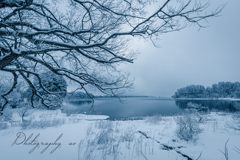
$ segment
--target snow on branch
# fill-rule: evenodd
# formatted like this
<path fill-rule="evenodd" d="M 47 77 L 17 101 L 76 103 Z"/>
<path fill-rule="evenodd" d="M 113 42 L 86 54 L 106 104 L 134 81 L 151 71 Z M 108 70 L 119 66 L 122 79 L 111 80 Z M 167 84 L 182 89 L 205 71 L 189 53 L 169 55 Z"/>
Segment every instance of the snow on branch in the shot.
<path fill-rule="evenodd" d="M 134 0 L 130 1 L 114 0 L 95 0 L 91 1 L 81 0 L 62 1 L 56 4 L 51 0 L 42 1 L 34 0 L 2 0 L 0 3 L 0 71 L 9 72 L 13 74 L 16 80 L 21 76 L 32 90 L 32 94 L 39 97 L 43 104 L 49 108 L 45 102 L 43 97 L 36 88 L 33 83 L 33 77 L 37 77 L 39 85 L 47 94 L 51 95 L 58 94 L 48 91 L 42 84 L 40 74 L 50 71 L 55 74 L 63 77 L 78 84 L 77 88 L 81 88 L 83 91 L 88 92 L 88 86 L 95 88 L 104 93 L 116 96 L 126 89 L 132 87 L 132 82 L 128 77 L 127 73 L 117 70 L 117 66 L 122 63 L 132 63 L 136 54 L 129 45 L 129 40 L 139 37 L 145 39 L 150 40 L 155 44 L 161 34 L 180 30 L 191 24 L 197 24 L 200 28 L 203 27 L 207 18 L 218 16 L 224 7 L 223 5 L 211 12 L 207 13 L 209 3 L 202 4 L 193 0 L 173 2 L 175 1 L 167 0 L 163 3 L 158 1 L 159 9 L 149 16 L 144 8 L 153 1 L 145 0 Z M 1 106 L 2 111 L 5 106 Z"/>

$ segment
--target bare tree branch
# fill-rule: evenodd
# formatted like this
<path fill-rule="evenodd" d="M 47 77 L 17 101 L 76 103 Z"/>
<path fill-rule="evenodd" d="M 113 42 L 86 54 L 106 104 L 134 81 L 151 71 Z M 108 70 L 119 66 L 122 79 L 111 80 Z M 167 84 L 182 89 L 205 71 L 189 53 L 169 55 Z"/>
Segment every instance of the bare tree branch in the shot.
<path fill-rule="evenodd" d="M 159 1 L 159 9 L 149 16 L 145 11 L 146 5 L 153 1 L 145 0 L 123 0 L 64 0 L 64 6 L 60 7 L 51 0 L 0 0 L 0 71 L 9 72 L 13 74 L 14 82 L 11 89 L 6 93 L 1 96 L 6 102 L 1 108 L 1 112 L 8 102 L 6 95 L 10 94 L 16 86 L 19 73 L 32 91 L 31 102 L 34 106 L 34 97 L 37 96 L 47 108 L 52 107 L 45 103 L 44 98 L 39 92 L 34 85 L 32 81 L 36 78 L 41 89 L 49 95 L 57 95 L 62 92 L 52 92 L 43 86 L 40 74 L 46 71 L 50 71 L 57 75 L 62 76 L 78 84 L 76 87 L 82 90 L 93 100 L 88 90 L 89 86 L 93 87 L 105 94 L 112 95 L 117 97 L 117 91 L 132 87 L 132 81 L 128 79 L 128 75 L 116 69 L 120 63 L 132 63 L 135 55 L 129 47 L 129 40 L 138 37 L 150 40 L 156 46 L 157 38 L 163 34 L 184 29 L 187 25 L 196 24 L 201 28 L 205 27 L 203 22 L 209 18 L 218 16 L 224 7 L 224 5 L 209 13 L 206 12 L 209 6 L 209 2 L 204 4 L 193 0 L 179 1 L 175 4 L 173 0 L 167 0 L 163 3 Z"/>

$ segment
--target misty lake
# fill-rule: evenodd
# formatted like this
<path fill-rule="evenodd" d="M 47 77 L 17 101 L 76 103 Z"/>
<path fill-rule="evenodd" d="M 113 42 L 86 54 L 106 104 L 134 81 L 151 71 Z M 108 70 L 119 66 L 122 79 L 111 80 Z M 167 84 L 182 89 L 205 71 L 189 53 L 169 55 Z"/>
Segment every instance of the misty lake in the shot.
<path fill-rule="evenodd" d="M 65 102 L 65 108 L 62 109 L 62 113 L 73 114 L 82 113 L 90 115 L 96 114 L 99 115 L 108 115 L 110 120 L 129 119 L 138 119 L 147 116 L 152 116 L 158 114 L 164 116 L 168 116 L 186 113 L 189 106 L 188 104 L 189 102 L 203 106 L 205 108 L 200 112 L 217 111 L 221 111 L 234 112 L 240 109 L 240 101 L 220 100 L 175 100 L 170 98 L 163 99 L 165 98 L 149 97 L 134 97 L 129 98 L 122 98 L 122 104 L 118 99 L 114 98 L 99 98 L 95 99 L 94 106 L 94 111 L 89 110 L 91 106 L 92 102 L 90 101 L 77 101 Z"/>

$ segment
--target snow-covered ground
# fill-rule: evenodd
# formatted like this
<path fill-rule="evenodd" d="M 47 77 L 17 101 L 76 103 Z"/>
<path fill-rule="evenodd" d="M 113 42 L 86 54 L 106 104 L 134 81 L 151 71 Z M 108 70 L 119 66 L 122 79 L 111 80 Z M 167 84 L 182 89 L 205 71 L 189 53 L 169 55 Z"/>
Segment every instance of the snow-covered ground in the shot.
<path fill-rule="evenodd" d="M 229 156 L 229 160 L 240 160 L 240 130 L 236 130 L 232 127 L 239 127 L 240 118 L 238 114 L 222 113 L 216 112 L 202 115 L 194 113 L 190 115 L 184 116 L 163 117 L 158 115 L 141 120 L 123 121 L 112 121 L 106 120 L 107 116 L 91 116 L 82 114 L 70 115 L 62 114 L 60 110 L 55 111 L 29 110 L 25 112 L 24 125 L 20 116 L 23 112 L 15 110 L 11 116 L 11 111 L 6 111 L 5 117 L 1 117 L 0 126 L 0 160 L 14 160 L 18 159 L 25 160 L 80 160 L 99 160 L 103 159 L 120 160 L 183 160 L 188 159 L 211 160 L 215 160 L 225 159 L 224 154 Z M 181 133 L 186 133 L 186 135 L 181 135 Z"/>

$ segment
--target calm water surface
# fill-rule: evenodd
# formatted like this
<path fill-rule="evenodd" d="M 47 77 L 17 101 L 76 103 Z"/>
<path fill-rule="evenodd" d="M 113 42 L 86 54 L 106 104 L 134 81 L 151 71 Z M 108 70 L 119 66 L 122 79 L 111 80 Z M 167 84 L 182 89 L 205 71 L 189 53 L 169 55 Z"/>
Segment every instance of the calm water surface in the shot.
<path fill-rule="evenodd" d="M 136 98 L 122 98 L 123 102 L 121 103 L 118 99 L 112 98 L 100 98 L 95 100 L 94 107 L 94 111 L 90 111 L 89 109 L 92 103 L 91 101 L 82 101 L 66 102 L 65 104 L 67 107 L 61 111 L 64 113 L 70 114 L 83 113 L 92 115 L 93 114 L 104 115 L 108 115 L 110 120 L 121 119 L 132 119 L 141 118 L 146 116 L 150 116 L 158 114 L 165 116 L 175 115 L 185 113 L 189 102 L 198 104 L 202 106 L 205 106 L 205 110 L 200 110 L 204 112 L 211 111 L 227 111 L 234 112 L 240 109 L 240 101 L 203 100 L 182 100 L 166 99 L 151 97 L 138 97 Z M 207 106 L 207 111 L 206 109 Z"/>

